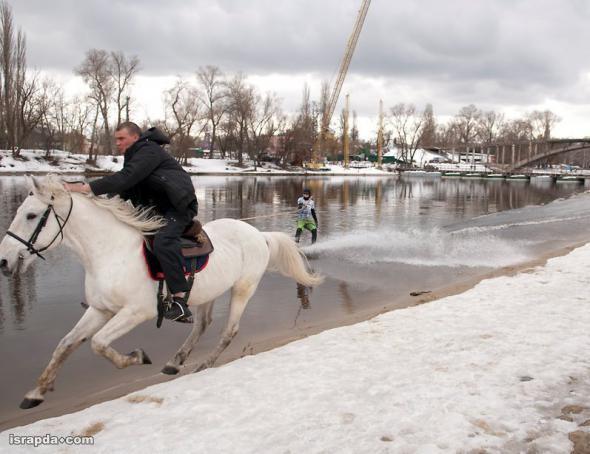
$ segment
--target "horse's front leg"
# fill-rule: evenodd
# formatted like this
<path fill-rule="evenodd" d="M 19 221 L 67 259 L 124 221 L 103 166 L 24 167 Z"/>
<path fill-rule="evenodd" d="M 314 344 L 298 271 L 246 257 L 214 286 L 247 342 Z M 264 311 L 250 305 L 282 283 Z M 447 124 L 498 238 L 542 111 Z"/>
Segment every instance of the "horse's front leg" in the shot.
<path fill-rule="evenodd" d="M 151 361 L 147 355 L 142 349 L 138 349 L 126 355 L 121 354 L 109 345 L 118 338 L 130 331 L 141 323 L 154 317 L 154 313 L 135 307 L 134 308 L 126 307 L 117 312 L 110 321 L 92 337 L 91 346 L 94 352 L 99 355 L 104 357 L 113 363 L 119 369 L 138 364 L 151 364 Z"/>
<path fill-rule="evenodd" d="M 228 319 L 225 327 L 221 335 L 221 339 L 212 353 L 206 358 L 204 362 L 197 367 L 194 371 L 195 373 L 213 366 L 215 362 L 220 355 L 227 347 L 238 332 L 239 328 L 239 322 L 249 300 L 252 296 L 257 288 L 258 282 L 254 284 L 249 281 L 236 283 L 232 289 L 232 294 L 230 302 L 230 309 Z"/>
<path fill-rule="evenodd" d="M 28 392 L 20 405 L 20 408 L 27 409 L 37 406 L 43 402 L 45 393 L 53 390 L 54 382 L 59 368 L 71 353 L 83 343 L 87 339 L 92 336 L 107 323 L 112 314 L 100 311 L 92 307 L 89 307 L 75 326 L 59 343 L 54 351 L 51 359 L 43 372 L 38 379 L 37 386 L 34 390 Z"/>
<path fill-rule="evenodd" d="M 196 306 L 196 311 L 193 327 L 190 334 L 181 347 L 176 353 L 172 360 L 168 361 L 162 371 L 164 374 L 173 375 L 177 374 L 181 365 L 183 365 L 194 347 L 205 330 L 212 320 L 212 309 L 214 301 Z"/>

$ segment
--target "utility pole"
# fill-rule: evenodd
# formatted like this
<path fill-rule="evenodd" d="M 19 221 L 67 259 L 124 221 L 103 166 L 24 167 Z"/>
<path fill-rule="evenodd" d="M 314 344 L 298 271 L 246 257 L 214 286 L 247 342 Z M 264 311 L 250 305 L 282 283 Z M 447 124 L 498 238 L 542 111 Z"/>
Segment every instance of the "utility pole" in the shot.
<path fill-rule="evenodd" d="M 350 142 L 349 137 L 349 94 L 346 94 L 345 99 L 344 119 L 343 132 L 343 155 L 344 167 L 347 168 L 349 167 L 349 146 Z"/>
<path fill-rule="evenodd" d="M 377 168 L 382 169 L 383 144 L 383 102 L 381 99 L 379 102 L 379 123 L 378 127 L 377 146 Z"/>

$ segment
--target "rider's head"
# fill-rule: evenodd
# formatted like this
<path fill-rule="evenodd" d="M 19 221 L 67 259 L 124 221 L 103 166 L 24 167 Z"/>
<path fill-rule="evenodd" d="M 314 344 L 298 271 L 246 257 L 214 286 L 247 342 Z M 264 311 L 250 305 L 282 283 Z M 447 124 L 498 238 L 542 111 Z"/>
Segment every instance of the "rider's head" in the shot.
<path fill-rule="evenodd" d="M 115 138 L 116 146 L 119 152 L 123 153 L 134 143 L 138 140 L 141 135 L 141 130 L 138 125 L 132 122 L 122 122 L 116 129 L 115 134 Z"/>
<path fill-rule="evenodd" d="M 305 199 L 309 199 L 311 195 L 311 191 L 307 188 L 303 190 L 303 198 Z"/>

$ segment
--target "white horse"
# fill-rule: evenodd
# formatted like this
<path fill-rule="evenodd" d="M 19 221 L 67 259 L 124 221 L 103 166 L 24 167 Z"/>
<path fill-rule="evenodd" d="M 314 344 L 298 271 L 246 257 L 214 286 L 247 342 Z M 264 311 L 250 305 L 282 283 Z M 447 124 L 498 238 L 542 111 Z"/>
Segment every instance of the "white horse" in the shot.
<path fill-rule="evenodd" d="M 29 196 L 24 200 L 0 245 L 0 269 L 6 276 L 23 272 L 40 253 L 64 243 L 78 255 L 85 269 L 85 295 L 89 307 L 75 326 L 59 343 L 45 369 L 38 379 L 37 386 L 25 395 L 21 408 L 31 408 L 43 402 L 46 391 L 52 390 L 58 369 L 70 354 L 83 342 L 90 338 L 93 352 L 110 360 L 117 368 L 152 363 L 143 350 L 138 349 L 127 355 L 118 353 L 110 344 L 143 322 L 157 316 L 157 283 L 150 278 L 142 252 L 144 235 L 163 226 L 160 219 L 150 219 L 145 211 L 138 211 L 119 198 L 107 199 L 67 192 L 59 178 L 50 176 L 42 180 L 31 179 Z M 241 316 L 267 268 L 277 271 L 306 286 L 315 286 L 322 282 L 322 277 L 308 272 L 304 257 L 291 237 L 279 232 L 261 232 L 249 224 L 234 219 L 220 219 L 208 223 L 203 227 L 214 245 L 207 267 L 198 274 L 188 304 L 193 306 L 194 324 L 190 335 L 162 371 L 169 374 L 177 373 L 211 320 L 213 301 L 231 288 L 230 310 L 227 323 L 217 346 L 194 372 L 212 366 L 237 333 Z"/>

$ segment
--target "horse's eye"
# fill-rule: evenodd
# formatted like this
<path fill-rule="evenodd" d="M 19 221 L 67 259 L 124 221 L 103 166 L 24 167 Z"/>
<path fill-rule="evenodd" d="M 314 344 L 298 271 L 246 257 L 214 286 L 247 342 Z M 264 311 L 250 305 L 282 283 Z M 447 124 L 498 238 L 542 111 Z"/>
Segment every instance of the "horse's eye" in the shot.
<path fill-rule="evenodd" d="M 29 196 L 33 196 L 34 195 L 33 191 L 30 191 Z"/>
<path fill-rule="evenodd" d="M 34 213 L 30 213 L 26 215 L 27 219 L 27 220 L 31 220 L 36 218 L 37 216 L 38 215 Z"/>

